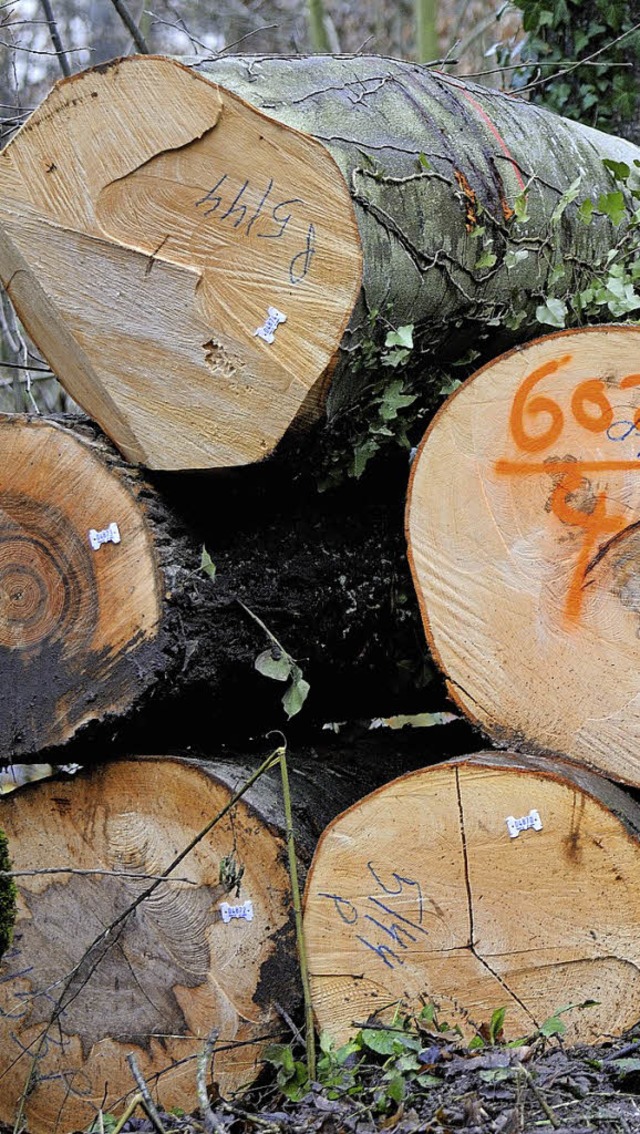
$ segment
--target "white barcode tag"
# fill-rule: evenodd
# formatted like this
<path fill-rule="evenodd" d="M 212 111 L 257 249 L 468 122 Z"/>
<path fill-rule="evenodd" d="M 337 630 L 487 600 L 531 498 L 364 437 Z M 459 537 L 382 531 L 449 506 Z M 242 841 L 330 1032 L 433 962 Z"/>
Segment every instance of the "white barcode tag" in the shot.
<path fill-rule="evenodd" d="M 510 837 L 515 838 L 519 836 L 520 832 L 531 829 L 536 830 L 541 830 L 543 825 L 537 810 L 532 809 L 529 814 L 520 818 L 516 818 L 512 816 L 507 817 L 506 822 Z"/>

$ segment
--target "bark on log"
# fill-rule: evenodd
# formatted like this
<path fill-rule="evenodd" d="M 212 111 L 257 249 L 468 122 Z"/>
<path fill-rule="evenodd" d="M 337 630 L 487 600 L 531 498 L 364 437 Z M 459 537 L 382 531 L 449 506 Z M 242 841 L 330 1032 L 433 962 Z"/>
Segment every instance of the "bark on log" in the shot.
<path fill-rule="evenodd" d="M 598 1007 L 578 1008 L 564 1014 L 567 1042 L 598 1042 L 635 1024 L 640 1011 L 640 970 L 638 870 L 640 850 L 640 808 L 617 788 L 583 769 L 512 753 L 481 753 L 407 775 L 374 792 L 336 819 L 322 836 L 308 877 L 304 927 L 318 1027 L 340 1044 L 373 1016 L 388 1023 L 398 1005 L 416 1011 L 432 1000 L 441 1021 L 457 1024 L 468 1038 L 489 1022 L 495 1010 L 507 1005 L 504 1029 L 507 1039 L 530 1035 L 562 1007 L 597 1000 Z"/>
<path fill-rule="evenodd" d="M 281 470 L 264 466 L 191 478 L 162 478 L 155 488 L 124 463 L 92 426 L 69 419 L 52 420 L 0 417 L 0 461 L 3 471 L 0 535 L 0 758 L 13 760 L 65 742 L 89 721 L 96 759 L 111 755 L 114 734 L 119 731 L 120 751 L 152 751 L 193 745 L 206 752 L 211 738 L 281 727 L 287 722 L 280 701 L 286 686 L 257 674 L 253 662 L 271 643 L 237 599 L 261 618 L 300 665 L 312 688 L 303 713 L 307 725 L 444 708 L 441 688 L 425 696 L 425 646 L 405 555 L 401 502 L 407 465 L 340 494 L 319 495 L 304 484 L 293 486 Z M 89 529 L 105 530 L 115 521 L 122 540 L 90 547 Z M 217 567 L 215 583 L 198 570 L 204 543 Z M 139 712 L 153 699 L 152 713 Z M 53 763 L 75 758 L 67 752 Z"/>
<path fill-rule="evenodd" d="M 212 1074 L 224 1096 L 256 1078 L 264 1039 L 282 1037 L 288 1030 L 281 1012 L 297 1015 L 300 995 L 278 770 L 265 776 L 124 921 L 107 934 L 108 928 L 228 802 L 258 764 L 151 758 L 109 763 L 69 779 L 34 784 L 0 801 L 0 820 L 8 836 L 14 870 L 41 872 L 18 878 L 18 915 L 13 946 L 4 957 L 0 994 L 0 1122 L 13 1123 L 37 1054 L 24 1107 L 31 1134 L 49 1134 L 87 1127 L 99 1110 L 120 1112 L 137 1089 L 125 1058 L 132 1049 L 154 1098 L 166 1108 L 179 1106 L 190 1112 L 197 1106 L 195 1060 L 212 1028 L 220 1031 Z M 306 862 L 323 823 L 360 794 L 363 783 L 380 782 L 380 771 L 356 772 L 297 757 L 290 769 L 298 849 Z"/>
<path fill-rule="evenodd" d="M 0 276 L 28 329 L 66 387 L 130 459 L 159 469 L 250 463 L 272 450 L 293 418 L 316 416 L 332 370 L 331 415 L 344 410 L 380 372 L 380 351 L 389 325 L 415 324 L 414 367 L 425 372 L 447 344 L 475 338 L 519 308 L 533 312 L 555 267 L 563 264 L 570 293 L 620 234 L 603 215 L 585 227 L 570 204 L 554 226 L 549 218 L 578 172 L 581 194 L 597 198 L 611 186 L 602 158 L 640 158 L 638 148 L 516 100 L 410 64 L 373 57 L 252 58 L 244 56 L 199 65 L 200 74 L 168 59 L 144 57 L 121 60 L 60 82 L 0 158 Z M 526 189 L 530 220 L 514 224 L 514 201 Z M 479 269 L 483 229 L 493 257 Z M 509 249 L 529 253 L 513 262 Z"/>
<path fill-rule="evenodd" d="M 407 514 L 407 531 L 413 572 L 430 646 L 446 676 L 449 692 L 463 710 L 499 743 L 527 751 L 558 753 L 640 787 L 640 703 L 637 673 L 639 624 L 638 553 L 640 498 L 638 427 L 640 420 L 640 330 L 629 327 L 609 327 L 552 335 L 501 357 L 472 377 L 442 408 L 429 429 L 413 467 Z"/>

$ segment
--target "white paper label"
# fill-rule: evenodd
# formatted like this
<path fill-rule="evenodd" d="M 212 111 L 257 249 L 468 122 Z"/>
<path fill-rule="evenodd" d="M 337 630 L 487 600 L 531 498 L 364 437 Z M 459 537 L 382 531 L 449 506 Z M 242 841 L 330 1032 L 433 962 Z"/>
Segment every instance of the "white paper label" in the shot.
<path fill-rule="evenodd" d="M 88 534 L 91 547 L 97 551 L 102 544 L 110 542 L 117 544 L 121 542 L 121 537 L 117 523 L 111 523 L 108 527 L 100 531 L 94 529 L 90 529 Z"/>
<path fill-rule="evenodd" d="M 275 338 L 275 333 L 279 325 L 287 321 L 287 316 L 274 307 L 269 305 L 266 319 L 264 325 L 254 331 L 254 335 L 259 337 L 269 344 L 273 343 Z"/>
<path fill-rule="evenodd" d="M 248 921 L 252 921 L 254 915 L 252 901 L 247 899 L 244 903 L 236 905 L 231 905 L 226 902 L 221 903 L 220 910 L 223 922 L 228 923 L 233 919 L 243 919 Z"/>
<path fill-rule="evenodd" d="M 519 836 L 520 832 L 531 829 L 536 830 L 541 830 L 543 826 L 538 810 L 532 809 L 529 814 L 520 818 L 516 818 L 512 816 L 507 817 L 506 822 L 510 837 L 515 838 Z"/>

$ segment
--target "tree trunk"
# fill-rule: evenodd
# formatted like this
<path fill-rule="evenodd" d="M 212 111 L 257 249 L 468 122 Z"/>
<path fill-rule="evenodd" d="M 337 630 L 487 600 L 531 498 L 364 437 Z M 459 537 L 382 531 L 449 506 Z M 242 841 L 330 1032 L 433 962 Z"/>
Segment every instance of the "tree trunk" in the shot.
<path fill-rule="evenodd" d="M 133 912 L 108 930 L 229 800 L 258 764 L 251 760 L 212 763 L 176 758 L 113 761 L 69 779 L 40 782 L 1 800 L 0 815 L 16 871 L 36 872 L 18 877 L 19 909 L 13 946 L 5 956 L 0 991 L 0 1121 L 13 1123 L 36 1056 L 25 1108 L 31 1134 L 49 1134 L 87 1127 L 99 1111 L 121 1110 L 137 1089 L 125 1057 L 132 1050 L 155 1099 L 165 1108 L 179 1106 L 191 1112 L 197 1105 L 195 1060 L 212 1028 L 219 1032 L 212 1076 L 224 1096 L 256 1078 L 263 1041 L 286 1034 L 285 1016 L 298 1013 L 300 992 L 278 770 L 264 776 Z M 358 771 L 298 755 L 290 768 L 298 850 L 304 865 L 325 822 L 382 776 L 374 760 Z"/>
<path fill-rule="evenodd" d="M 303 711 L 306 725 L 445 707 L 442 689 L 424 694 L 431 674 L 405 554 L 401 515 L 406 465 L 344 493 L 319 495 L 306 484 L 292 485 L 282 470 L 265 466 L 208 476 L 161 478 L 155 487 L 127 466 L 88 422 L 10 416 L 0 419 L 0 461 L 3 471 L 0 522 L 0 755 L 6 762 L 26 756 L 66 763 L 73 755 L 40 757 L 41 749 L 63 745 L 89 721 L 93 727 L 80 733 L 77 760 L 84 763 L 89 740 L 96 760 L 111 755 L 116 732 L 121 751 L 151 751 L 193 744 L 206 752 L 212 739 L 281 727 L 287 722 L 281 700 L 287 683 L 266 679 L 254 669 L 255 659 L 273 644 L 248 611 L 258 616 L 298 663 L 312 687 Z M 114 522 L 121 540 L 90 546 L 89 531 L 108 532 Z M 199 569 L 205 545 L 217 569 L 214 581 Z"/>
<path fill-rule="evenodd" d="M 343 413 L 380 375 L 388 328 L 412 324 L 415 348 L 405 363 L 429 383 L 429 370 L 449 347 L 456 358 L 488 335 L 523 336 L 539 301 L 553 291 L 549 273 L 563 265 L 562 295 L 577 291 L 620 234 L 602 214 L 585 227 L 570 203 L 557 221 L 552 214 L 579 171 L 581 195 L 598 198 L 612 183 L 602 158 L 639 158 L 639 149 L 505 96 L 413 65 L 374 57 L 249 58 L 241 56 L 198 65 L 207 77 L 162 57 L 128 58 L 59 83 L 0 159 L 0 276 L 30 333 L 72 395 L 102 426 L 128 458 L 156 468 L 205 467 L 253 462 L 271 451 L 291 422 L 316 418 L 333 372 L 329 415 Z M 527 197 L 528 220 L 517 220 L 515 199 Z"/>
<path fill-rule="evenodd" d="M 639 622 L 638 549 L 640 490 L 638 451 L 640 330 L 627 326 L 552 335 L 501 357 L 472 377 L 437 414 L 414 463 L 407 513 L 410 557 L 431 650 L 445 674 L 449 691 L 464 711 L 500 744 L 531 751 L 558 753 L 640 787 L 640 711 L 637 676 Z"/>
<path fill-rule="evenodd" d="M 482 753 L 404 776 L 357 803 L 331 824 L 319 842 L 306 889 L 305 934 L 317 1024 L 339 1045 L 372 1017 L 388 1022 L 398 1006 L 415 1011 L 432 1001 L 439 1021 L 457 1025 L 468 1039 L 489 1025 L 495 1010 L 507 1006 L 503 1032 L 507 1039 L 530 1035 L 561 1009 L 570 1043 L 603 1041 L 636 1023 L 640 1010 L 640 950 L 638 930 L 640 808 L 606 781 L 579 768 L 512 753 Z M 599 1006 L 583 1007 L 588 998 Z"/>

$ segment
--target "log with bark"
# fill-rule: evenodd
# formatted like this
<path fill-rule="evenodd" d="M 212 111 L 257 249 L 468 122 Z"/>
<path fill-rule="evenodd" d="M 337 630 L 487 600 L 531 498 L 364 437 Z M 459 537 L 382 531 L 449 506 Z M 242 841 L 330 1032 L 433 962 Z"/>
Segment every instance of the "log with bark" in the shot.
<path fill-rule="evenodd" d="M 551 273 L 562 264 L 567 295 L 590 275 L 620 234 L 598 210 L 587 227 L 578 217 L 573 184 L 578 176 L 580 195 L 597 199 L 612 186 L 603 158 L 634 162 L 638 148 L 508 97 L 408 63 L 371 57 L 254 58 L 243 56 L 201 63 L 191 69 L 161 57 L 126 58 L 61 81 L 2 154 L 0 161 L 0 277 L 34 340 L 75 399 L 96 419 L 129 459 L 156 468 L 208 467 L 252 462 L 271 452 L 291 422 L 317 418 L 332 374 L 329 415 L 341 415 L 381 373 L 380 356 L 390 326 L 413 325 L 415 346 L 410 365 L 429 382 L 429 368 L 448 346 L 457 358 L 486 334 L 523 335 L 538 302 L 552 292 Z M 516 203 L 526 197 L 528 218 L 517 220 Z"/>
<path fill-rule="evenodd" d="M 31 1134 L 47 1134 L 87 1128 L 99 1110 L 120 1112 L 137 1088 L 126 1057 L 132 1051 L 156 1102 L 190 1111 L 196 1108 L 196 1058 L 213 1028 L 218 1032 L 213 1069 L 207 1076 L 226 1095 L 256 1078 L 265 1042 L 288 1035 L 287 1019 L 298 1014 L 301 997 L 285 846 L 282 794 L 278 769 L 263 775 L 222 820 L 163 878 L 169 866 L 228 803 L 261 761 L 238 754 L 235 760 L 206 761 L 173 757 L 115 761 L 78 774 L 25 787 L 0 801 L 0 821 L 8 837 L 18 886 L 18 914 L 13 945 L 4 957 L 0 991 L 0 1122 L 14 1123 L 24 1093 L 24 1114 Z M 303 874 L 323 825 L 370 786 L 380 783 L 406 745 L 399 741 L 379 761 L 380 738 L 371 736 L 360 743 L 361 763 L 351 768 L 345 754 L 297 753 L 289 768 L 299 861 Z"/>
<path fill-rule="evenodd" d="M 640 698 L 638 689 L 640 478 L 638 431 L 640 424 L 640 329 L 612 326 L 552 335 L 500 357 L 470 379 L 437 413 L 414 463 L 407 512 L 409 551 L 429 642 L 456 703 L 498 743 L 530 751 L 558 753 L 640 787 Z"/>
<path fill-rule="evenodd" d="M 488 1033 L 494 1012 L 505 1007 L 504 1038 L 529 1037 L 561 1009 L 568 1042 L 599 1042 L 634 1025 L 640 1012 L 640 905 L 639 900 L 640 808 L 606 780 L 577 767 L 536 757 L 485 752 L 404 776 L 369 795 L 331 823 L 319 842 L 307 882 L 304 926 L 317 1026 L 340 1045 L 369 1021 L 388 1024 L 397 1011 L 415 1012 L 431 1001 L 439 1024 L 457 1025 L 465 1037 Z"/>
<path fill-rule="evenodd" d="M 3 468 L 0 506 L 0 758 L 14 760 L 66 742 L 89 721 L 96 759 L 108 756 L 116 730 L 120 735 L 120 751 L 154 751 L 196 745 L 206 752 L 211 740 L 284 726 L 287 720 L 280 702 L 287 684 L 266 679 L 254 669 L 254 661 L 273 644 L 248 611 L 259 617 L 301 667 L 312 688 L 304 709 L 305 722 L 315 724 L 444 707 L 441 688 L 425 691 L 430 674 L 404 546 L 401 512 L 407 462 L 343 493 L 320 495 L 303 483 L 293 486 L 284 472 L 267 466 L 191 477 L 163 477 L 153 486 L 125 463 L 88 422 L 9 416 L 0 419 L 0 462 Z M 215 581 L 199 569 L 205 544 L 216 568 Z M 93 547 L 89 532 L 108 534 Z M 115 522 L 120 542 L 109 537 Z M 69 752 L 53 762 L 75 759 Z"/>

